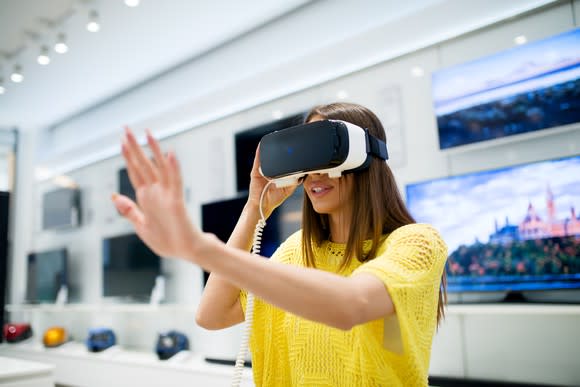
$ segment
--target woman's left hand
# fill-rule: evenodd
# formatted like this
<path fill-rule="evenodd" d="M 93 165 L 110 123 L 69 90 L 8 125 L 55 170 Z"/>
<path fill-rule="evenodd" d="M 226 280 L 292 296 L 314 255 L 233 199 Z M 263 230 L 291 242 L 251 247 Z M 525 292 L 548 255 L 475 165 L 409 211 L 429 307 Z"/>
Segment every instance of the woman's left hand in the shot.
<path fill-rule="evenodd" d="M 154 251 L 160 256 L 185 258 L 191 255 L 196 246 L 203 238 L 204 234 L 192 224 L 188 216 L 183 195 L 183 186 L 178 162 L 173 152 L 163 154 L 157 141 L 147 131 L 147 140 L 153 155 L 153 161 L 146 156 L 130 129 L 126 128 L 122 146 L 122 154 L 127 164 L 128 175 L 136 193 L 136 202 L 122 195 L 114 194 L 112 199 L 119 212 L 132 223 L 138 236 Z"/>

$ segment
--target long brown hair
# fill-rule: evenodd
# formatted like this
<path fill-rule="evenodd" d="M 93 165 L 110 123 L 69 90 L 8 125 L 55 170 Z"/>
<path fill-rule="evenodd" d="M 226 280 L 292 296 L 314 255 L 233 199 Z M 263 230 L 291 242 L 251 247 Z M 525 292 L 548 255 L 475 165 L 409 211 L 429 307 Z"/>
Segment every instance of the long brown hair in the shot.
<path fill-rule="evenodd" d="M 354 173 L 353 196 L 353 208 L 348 239 L 346 245 L 345 255 L 341 265 L 341 270 L 347 267 L 355 257 L 362 263 L 375 258 L 382 237 L 405 225 L 416 223 L 407 209 L 398 190 L 395 179 L 387 163 L 374 157 L 368 169 Z M 348 103 L 333 103 L 314 107 L 306 116 L 305 122 L 309 122 L 315 118 L 342 120 L 366 129 L 372 135 L 386 142 L 386 135 L 383 126 L 377 116 L 370 110 L 360 105 Z M 328 227 L 328 215 L 316 213 L 305 191 L 303 205 L 303 218 L 302 222 L 303 234 L 311 237 L 302 238 L 302 250 L 308 267 L 315 267 L 315 262 L 313 244 L 319 245 L 330 237 Z M 438 324 L 444 315 L 444 307 L 447 301 L 446 292 L 446 276 L 444 270 L 439 293 L 437 319 Z M 363 242 L 370 237 L 372 244 L 371 248 L 366 255 L 363 250 Z"/>

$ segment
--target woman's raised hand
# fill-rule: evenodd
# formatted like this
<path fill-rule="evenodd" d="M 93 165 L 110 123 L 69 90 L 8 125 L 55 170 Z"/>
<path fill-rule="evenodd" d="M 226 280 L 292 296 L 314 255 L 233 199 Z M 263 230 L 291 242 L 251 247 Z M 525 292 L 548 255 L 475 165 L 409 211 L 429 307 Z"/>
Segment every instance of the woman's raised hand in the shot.
<path fill-rule="evenodd" d="M 298 186 L 290 186 L 279 188 L 273 184 L 268 187 L 268 190 L 264 196 L 262 206 L 262 210 L 265 216 L 269 217 L 271 213 L 289 197 L 295 190 Z M 258 146 L 254 160 L 251 175 L 251 179 L 249 189 L 249 202 L 254 205 L 259 209 L 260 201 L 260 196 L 268 181 L 259 171 L 260 164 L 259 157 L 259 146 Z"/>
<path fill-rule="evenodd" d="M 203 233 L 191 223 L 186 210 L 183 194 L 183 186 L 178 162 L 173 152 L 163 154 L 157 141 L 147 131 L 147 140 L 153 155 L 153 161 L 146 155 L 129 128 L 126 128 L 122 146 L 122 154 L 126 162 L 129 177 L 136 193 L 136 202 L 122 195 L 113 194 L 112 200 L 120 213 L 132 223 L 139 237 L 154 251 L 160 256 L 169 257 L 186 257 L 192 253 L 196 242 L 202 238 Z"/>

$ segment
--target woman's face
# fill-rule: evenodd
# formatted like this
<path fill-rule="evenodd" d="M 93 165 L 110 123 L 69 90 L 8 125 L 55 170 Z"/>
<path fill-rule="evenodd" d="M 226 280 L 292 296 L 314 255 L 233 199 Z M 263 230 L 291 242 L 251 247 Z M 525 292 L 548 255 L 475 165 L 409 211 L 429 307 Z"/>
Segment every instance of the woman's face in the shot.
<path fill-rule="evenodd" d="M 327 214 L 331 216 L 338 215 L 347 215 L 352 208 L 352 202 L 354 178 L 352 174 L 345 175 L 339 178 L 329 178 L 327 174 L 309 174 L 304 180 L 304 189 L 310 200 L 315 211 L 320 214 Z M 309 122 L 323 120 L 324 118 L 320 116 L 314 116 Z"/>
<path fill-rule="evenodd" d="M 332 216 L 349 215 L 352 208 L 353 184 L 354 176 L 351 174 L 337 178 L 329 178 L 327 174 L 309 174 L 304 181 L 304 189 L 308 196 L 312 204 L 315 211 L 320 214 L 327 214 Z"/>

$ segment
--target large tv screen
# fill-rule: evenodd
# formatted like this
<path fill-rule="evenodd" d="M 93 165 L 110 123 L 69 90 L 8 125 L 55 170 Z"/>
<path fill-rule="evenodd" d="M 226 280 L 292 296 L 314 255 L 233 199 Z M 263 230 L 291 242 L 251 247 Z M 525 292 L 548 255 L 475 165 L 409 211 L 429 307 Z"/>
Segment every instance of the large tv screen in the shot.
<path fill-rule="evenodd" d="M 288 128 L 302 123 L 304 119 L 304 114 L 300 113 L 239 132 L 235 136 L 236 177 L 237 187 L 237 191 L 246 191 L 249 189 L 250 175 L 252 168 L 255 154 L 258 144 L 263 136 L 272 132 Z"/>
<path fill-rule="evenodd" d="M 67 266 L 68 254 L 66 247 L 57 249 L 30 253 L 28 256 L 26 297 L 27 301 L 33 303 L 55 303 L 58 292 L 62 286 L 68 286 Z"/>
<path fill-rule="evenodd" d="M 81 194 L 79 188 L 63 188 L 65 187 L 43 193 L 43 206 L 42 229 L 48 229 L 69 228 L 81 225 Z"/>
<path fill-rule="evenodd" d="M 443 69 L 432 74 L 432 90 L 439 137 L 440 149 L 446 149 L 526 133 L 578 123 L 580 119 L 580 29 L 577 29 L 546 39 L 530 43 L 470 62 Z"/>
<path fill-rule="evenodd" d="M 411 184 L 406 187 L 407 206 L 417 221 L 431 224 L 440 230 L 449 248 L 447 267 L 450 292 L 497 291 L 512 292 L 557 289 L 580 289 L 580 217 L 577 211 L 580 207 L 580 156 L 566 158 L 546 161 Z"/>
<path fill-rule="evenodd" d="M 301 224 L 303 194 L 303 189 L 300 185 L 296 190 L 280 207 L 278 207 L 268 219 L 261 238 L 261 248 L 260 255 L 266 257 L 270 257 L 284 240 L 299 229 Z M 203 231 L 215 234 L 219 239 L 225 243 L 229 238 L 246 203 L 248 198 L 247 194 L 242 194 L 239 196 L 231 199 L 221 200 L 203 204 L 201 209 L 202 215 L 202 227 Z M 210 273 L 204 272 L 204 285 Z"/>
<path fill-rule="evenodd" d="M 161 275 L 161 258 L 145 245 L 135 233 L 108 238 L 103 240 L 103 295 L 108 298 L 118 298 L 126 301 L 141 302 L 148 301 L 157 276 Z"/>

